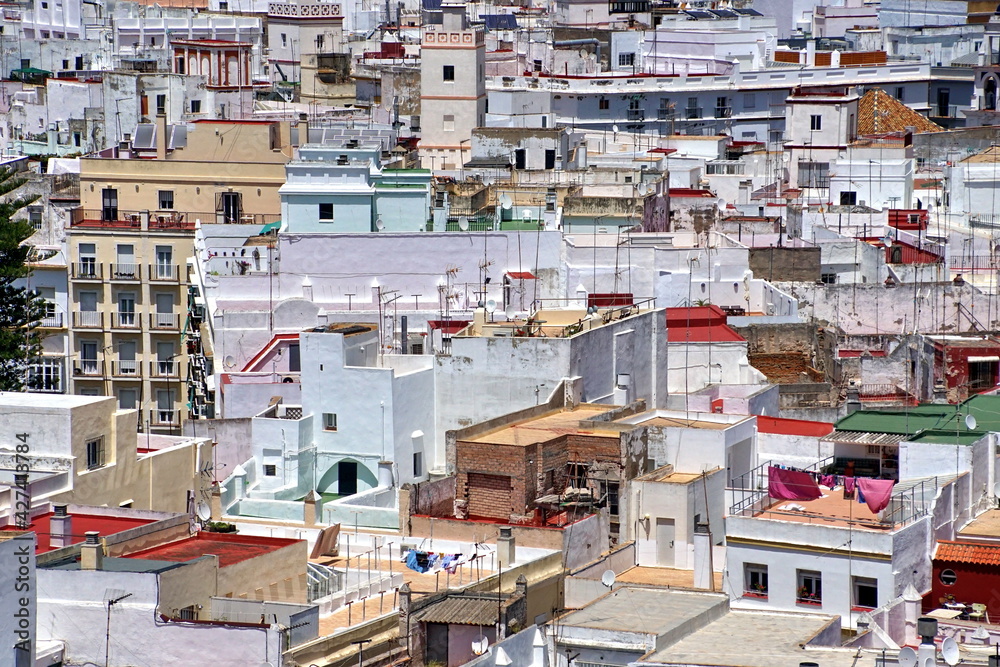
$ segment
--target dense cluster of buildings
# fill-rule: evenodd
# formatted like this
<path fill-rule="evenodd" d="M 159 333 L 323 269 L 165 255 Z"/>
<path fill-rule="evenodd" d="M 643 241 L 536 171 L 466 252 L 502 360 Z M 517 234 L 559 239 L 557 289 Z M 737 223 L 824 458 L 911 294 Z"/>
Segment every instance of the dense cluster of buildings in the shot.
<path fill-rule="evenodd" d="M 292 0 L 13 0 L 0 4 L 0 164 L 26 182 L 7 196 L 31 199 L 13 216 L 32 224 L 30 275 L 19 283 L 44 300 L 41 352 L 22 366 L 23 391 L 0 392 L 0 665 L 246 665 L 554 667 L 995 665 L 1000 635 L 1000 206 L 1000 9 L 968 0 L 762 0 L 348 1 Z"/>

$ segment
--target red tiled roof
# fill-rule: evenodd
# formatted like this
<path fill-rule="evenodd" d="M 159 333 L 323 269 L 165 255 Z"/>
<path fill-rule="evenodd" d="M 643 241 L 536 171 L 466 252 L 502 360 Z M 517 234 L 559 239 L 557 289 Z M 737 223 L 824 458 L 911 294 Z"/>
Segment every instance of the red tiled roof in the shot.
<path fill-rule="evenodd" d="M 744 338 L 727 325 L 727 316 L 717 305 L 670 308 L 666 308 L 666 319 L 668 338 L 668 342 L 674 343 L 697 342 L 745 342 Z"/>
<path fill-rule="evenodd" d="M 1000 545 L 992 545 L 945 541 L 939 541 L 934 560 L 980 565 L 988 565 L 995 566 L 1000 565 Z"/>
<path fill-rule="evenodd" d="M 85 532 L 96 531 L 103 537 L 153 523 L 153 519 L 143 519 L 127 517 L 80 514 L 71 514 L 71 544 L 77 544 L 85 542 Z M 37 533 L 36 553 L 41 554 L 55 549 L 50 544 L 50 519 L 53 513 L 47 513 L 42 515 L 34 517 L 31 523 L 26 529 L 17 527 L 9 523 L 1 530 L 24 530 Z"/>
<path fill-rule="evenodd" d="M 132 558 L 178 562 L 184 562 L 208 555 L 216 555 L 219 559 L 219 566 L 224 567 L 245 561 L 286 547 L 296 543 L 300 540 L 220 533 L 213 533 L 202 531 L 189 538 L 166 544 L 130 554 L 125 557 Z"/>

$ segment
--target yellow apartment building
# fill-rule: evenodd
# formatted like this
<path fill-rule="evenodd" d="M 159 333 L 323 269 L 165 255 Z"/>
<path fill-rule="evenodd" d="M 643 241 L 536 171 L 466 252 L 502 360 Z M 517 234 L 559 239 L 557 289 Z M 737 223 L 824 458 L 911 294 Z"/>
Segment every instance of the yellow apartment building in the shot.
<path fill-rule="evenodd" d="M 115 396 L 121 408 L 139 410 L 139 428 L 177 433 L 188 415 L 188 353 L 196 342 L 197 327 L 189 322 L 187 260 L 193 253 L 194 230 L 200 222 L 263 226 L 280 220 L 279 189 L 285 179 L 285 163 L 292 157 L 291 126 L 284 122 L 236 121 L 197 121 L 188 125 L 169 126 L 161 116 L 156 123 L 139 125 L 134 137 L 118 147 L 81 159 L 81 206 L 72 212 L 68 235 L 71 379 L 72 394 Z"/>

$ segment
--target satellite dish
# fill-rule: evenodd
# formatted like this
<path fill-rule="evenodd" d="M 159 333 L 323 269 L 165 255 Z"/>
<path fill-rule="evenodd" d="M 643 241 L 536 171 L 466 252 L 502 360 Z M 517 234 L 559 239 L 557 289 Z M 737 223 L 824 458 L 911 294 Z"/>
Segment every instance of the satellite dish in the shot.
<path fill-rule="evenodd" d="M 472 649 L 475 655 L 479 656 L 483 655 L 487 652 L 489 645 L 489 641 L 487 637 L 482 634 L 472 641 Z"/>
<path fill-rule="evenodd" d="M 971 431 L 975 430 L 977 426 L 977 419 L 971 414 L 967 414 L 964 421 L 967 429 Z"/>
<path fill-rule="evenodd" d="M 619 132 L 619 128 L 617 124 L 613 125 L 612 129 L 614 133 L 618 133 Z"/>
<path fill-rule="evenodd" d="M 883 239 L 884 244 L 887 248 L 891 248 L 893 240 L 891 236 L 887 234 Z"/>
<path fill-rule="evenodd" d="M 941 647 L 941 651 L 942 657 L 947 664 L 953 666 L 959 662 L 960 658 L 960 653 L 958 644 L 952 637 L 948 637 L 943 640 Z"/>
<path fill-rule="evenodd" d="M 488 176 L 483 179 L 484 186 L 492 186 L 495 182 L 493 177 L 492 176 Z"/>
<path fill-rule="evenodd" d="M 507 193 L 500 195 L 499 200 L 500 205 L 502 209 L 507 210 L 511 209 L 513 202 L 510 196 Z"/>
<path fill-rule="evenodd" d="M 585 60 L 589 57 L 589 53 L 585 48 L 581 48 L 579 52 L 579 55 L 581 59 Z"/>
<path fill-rule="evenodd" d="M 375 225 L 377 230 L 381 231 L 383 230 L 385 226 L 381 216 L 379 216 L 376 220 Z"/>
<path fill-rule="evenodd" d="M 914 667 L 917 663 L 917 653 L 913 648 L 905 647 L 899 651 L 897 660 L 900 667 Z"/>
<path fill-rule="evenodd" d="M 469 221 L 467 217 L 463 216 L 459 218 L 458 223 L 459 229 L 462 231 L 468 231 L 469 227 Z"/>
<path fill-rule="evenodd" d="M 196 512 L 197 510 L 197 516 L 203 521 L 207 521 L 211 519 L 211 509 L 209 505 L 203 501 L 202 501 L 197 504 Z"/>
<path fill-rule="evenodd" d="M 614 584 L 616 580 L 616 575 L 614 571 L 609 569 L 609 570 L 604 571 L 601 577 L 601 581 L 604 586 L 611 588 Z"/>
<path fill-rule="evenodd" d="M 224 359 L 224 364 L 226 368 L 234 368 L 236 364 L 235 358 L 231 355 L 227 355 Z"/>
<path fill-rule="evenodd" d="M 492 314 L 497 308 L 497 303 L 494 299 L 490 299 L 485 302 L 485 309 L 487 312 Z"/>
<path fill-rule="evenodd" d="M 530 209 L 526 208 L 522 210 L 522 219 L 525 221 L 530 221 L 532 216 Z"/>
<path fill-rule="evenodd" d="M 993 488 L 994 495 L 999 498 L 1000 498 L 1000 482 L 996 482 Z"/>
<path fill-rule="evenodd" d="M 512 305 L 508 305 L 505 310 L 505 315 L 508 320 L 514 320 L 516 313 L 516 308 Z M 1000 482 L 997 483 L 1000 485 Z"/>

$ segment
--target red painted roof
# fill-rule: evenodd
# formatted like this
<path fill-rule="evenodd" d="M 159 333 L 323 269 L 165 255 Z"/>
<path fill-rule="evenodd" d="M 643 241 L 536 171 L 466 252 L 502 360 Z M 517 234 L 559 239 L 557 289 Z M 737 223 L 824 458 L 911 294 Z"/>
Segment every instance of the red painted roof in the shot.
<path fill-rule="evenodd" d="M 302 540 L 263 537 L 226 533 L 214 533 L 202 531 L 189 538 L 169 543 L 127 555 L 128 558 L 132 558 L 178 562 L 184 562 L 208 555 L 218 556 L 220 568 L 242 562 L 295 544 Z"/>
<path fill-rule="evenodd" d="M 471 322 L 471 320 L 428 320 L 428 326 L 432 329 L 441 329 L 444 333 L 453 334 L 457 333 L 468 326 Z"/>
<path fill-rule="evenodd" d="M 251 359 L 247 363 L 244 367 L 242 372 L 252 372 L 258 370 L 255 366 L 271 351 L 276 348 L 278 344 L 284 341 L 297 341 L 299 337 L 299 333 L 293 333 L 289 334 L 276 334 L 267 345 L 263 348 Z"/>
<path fill-rule="evenodd" d="M 702 189 L 682 188 L 669 188 L 669 197 L 687 197 L 710 198 L 714 198 L 715 196 L 711 191 Z"/>
<path fill-rule="evenodd" d="M 85 542 L 85 532 L 96 531 L 102 536 L 106 536 L 153 523 L 153 520 L 127 517 L 80 514 L 71 514 L 72 518 L 71 527 L 71 545 Z M 25 530 L 35 532 L 37 537 L 36 553 L 44 553 L 55 549 L 50 544 L 50 520 L 52 512 L 35 517 L 27 529 L 20 528 L 9 522 L 3 530 Z"/>
<path fill-rule="evenodd" d="M 1000 545 L 992 545 L 944 541 L 939 540 L 934 560 L 980 565 L 988 565 L 995 566 L 1000 565 Z"/>
<path fill-rule="evenodd" d="M 693 342 L 745 342 L 744 338 L 727 325 L 727 316 L 717 305 L 671 308 L 666 308 L 666 321 L 668 333 L 668 342 L 676 343 Z"/>
<path fill-rule="evenodd" d="M 519 272 L 511 271 L 507 271 L 506 275 L 514 279 L 536 279 L 536 276 L 531 273 L 526 271 Z"/>
<path fill-rule="evenodd" d="M 830 434 L 834 429 L 833 423 L 779 418 L 764 416 L 757 416 L 757 423 L 758 431 L 762 433 L 789 435 L 815 436 L 820 437 Z"/>
<path fill-rule="evenodd" d="M 885 357 L 887 353 L 883 350 L 838 350 L 838 358 L 857 358 L 862 356 L 866 352 L 873 357 Z"/>

